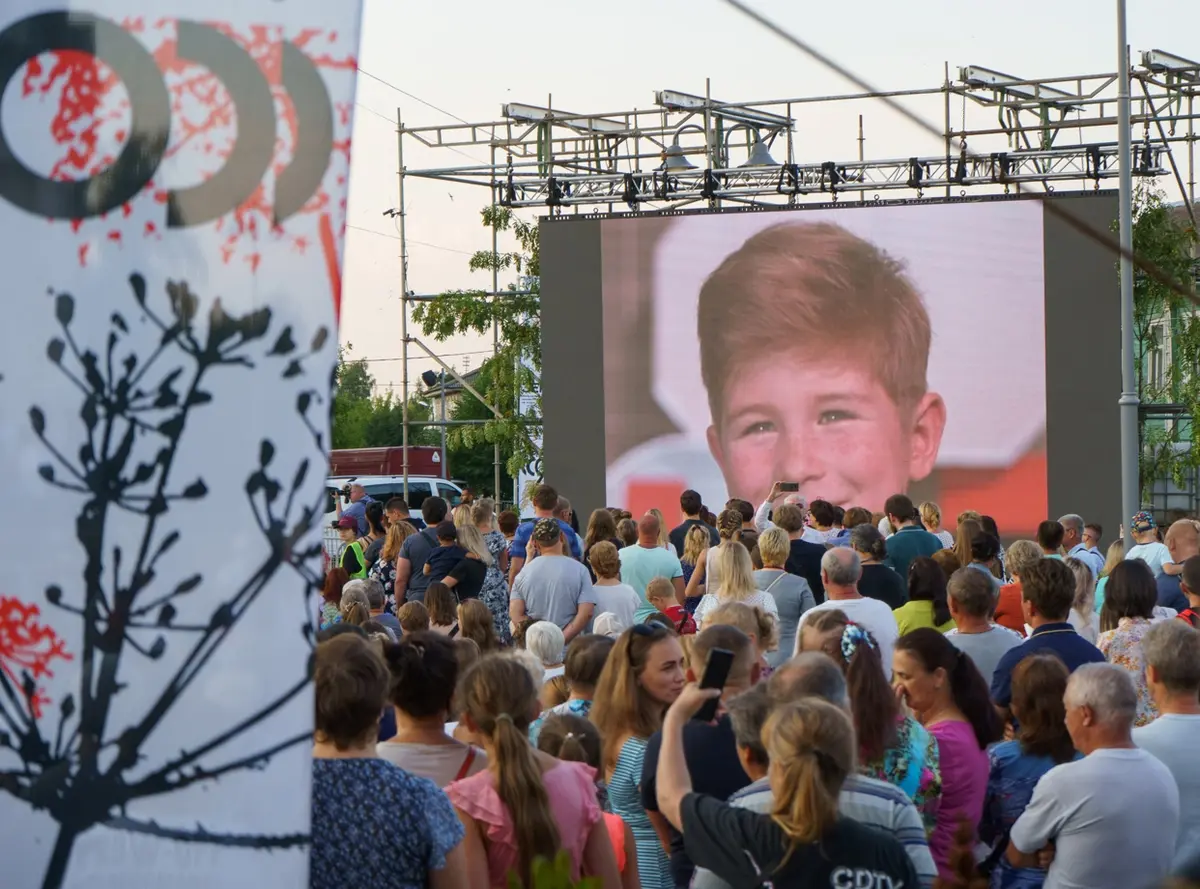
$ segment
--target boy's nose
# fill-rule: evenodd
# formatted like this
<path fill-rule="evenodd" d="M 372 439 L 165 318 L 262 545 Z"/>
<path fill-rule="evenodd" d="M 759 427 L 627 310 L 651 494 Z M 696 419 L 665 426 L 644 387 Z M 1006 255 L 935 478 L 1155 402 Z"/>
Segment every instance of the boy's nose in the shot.
<path fill-rule="evenodd" d="M 776 474 L 780 480 L 799 483 L 801 492 L 807 497 L 811 494 L 812 486 L 822 481 L 826 474 L 829 455 L 820 452 L 809 437 L 804 435 L 794 435 L 783 440 L 783 446 L 786 450 L 777 462 L 779 469 Z"/>

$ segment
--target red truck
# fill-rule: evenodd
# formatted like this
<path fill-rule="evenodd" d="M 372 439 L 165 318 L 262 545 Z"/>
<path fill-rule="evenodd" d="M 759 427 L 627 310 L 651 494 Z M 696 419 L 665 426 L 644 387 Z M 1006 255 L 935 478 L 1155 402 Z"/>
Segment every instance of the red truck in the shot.
<path fill-rule="evenodd" d="M 404 447 L 368 448 L 333 450 L 330 455 L 329 477 L 378 476 L 404 475 Z M 409 446 L 408 451 L 408 475 L 448 479 L 448 469 L 442 462 L 440 448 L 431 446 Z"/>

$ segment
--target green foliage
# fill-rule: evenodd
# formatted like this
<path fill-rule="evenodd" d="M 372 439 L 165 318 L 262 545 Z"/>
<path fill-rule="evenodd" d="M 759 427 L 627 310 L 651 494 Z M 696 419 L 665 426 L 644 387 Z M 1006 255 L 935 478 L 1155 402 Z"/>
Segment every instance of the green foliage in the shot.
<path fill-rule="evenodd" d="M 339 347 L 339 359 L 335 375 L 337 386 L 333 401 L 332 418 L 332 445 L 334 449 L 398 446 L 403 442 L 403 404 L 389 392 L 384 396 L 372 395 L 375 383 L 365 361 L 347 359 L 353 347 L 348 343 L 344 348 Z M 418 425 L 423 421 L 431 419 L 430 407 L 415 399 L 411 399 L 409 407 L 409 443 L 416 445 L 436 445 L 441 441 L 435 428 Z"/>
<path fill-rule="evenodd" d="M 1148 417 L 1141 424 L 1140 480 L 1145 493 L 1156 480 L 1170 477 L 1180 485 L 1189 469 L 1200 465 L 1200 449 L 1192 448 L 1192 418 L 1200 412 L 1200 324 L 1193 301 L 1138 270 L 1134 276 L 1134 330 L 1138 394 L 1143 405 L 1180 405 L 1184 418 Z M 1194 290 L 1196 231 L 1187 219 L 1167 205 L 1161 192 L 1151 185 L 1143 183 L 1135 192 L 1133 239 L 1134 250 L 1185 289 Z"/>
<path fill-rule="evenodd" d="M 600 889 L 601 880 L 593 876 L 574 881 L 571 876 L 571 859 L 567 850 L 561 850 L 553 862 L 540 858 L 535 860 L 531 869 L 531 878 L 528 884 L 524 886 L 515 872 L 510 871 L 507 880 L 508 889 Z"/>
<path fill-rule="evenodd" d="M 459 334 L 487 334 L 498 329 L 499 347 L 496 357 L 487 362 L 489 371 L 478 388 L 489 404 L 497 407 L 498 417 L 467 393 L 462 400 L 476 403 L 472 408 L 487 424 L 450 428 L 449 445 L 454 451 L 499 443 L 509 474 L 514 475 L 537 454 L 531 433 L 538 431 L 519 416 L 518 392 L 535 393 L 535 417 L 541 417 L 541 397 L 536 381 L 541 369 L 538 226 L 516 218 L 508 207 L 490 206 L 481 212 L 483 226 L 511 235 L 518 249 L 505 252 L 480 251 L 473 255 L 468 266 L 475 272 L 515 272 L 523 277 L 521 285 L 509 284 L 502 296 L 489 297 L 487 289 L 450 291 L 413 307 L 413 318 L 424 334 L 440 342 Z M 460 478 L 456 464 L 453 473 Z"/>

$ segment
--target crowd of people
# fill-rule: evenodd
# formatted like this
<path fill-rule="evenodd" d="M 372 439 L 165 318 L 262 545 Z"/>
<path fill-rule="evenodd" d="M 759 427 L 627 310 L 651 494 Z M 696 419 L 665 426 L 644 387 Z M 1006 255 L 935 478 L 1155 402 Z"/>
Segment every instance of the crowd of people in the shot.
<path fill-rule="evenodd" d="M 569 502 L 546 484 L 533 493 L 534 520 L 525 522 L 486 499 L 455 507 L 430 496 L 416 519 L 401 498 L 379 504 L 355 491 L 335 522 L 345 546 L 328 569 L 318 618 L 311 875 L 313 887 L 525 887 L 533 889 L 543 868 L 558 867 L 555 888 L 588 877 L 601 889 L 740 887 L 1114 889 L 1200 884 L 1200 759 L 1189 750 L 1200 716 L 1200 522 L 1183 518 L 1162 530 L 1146 511 L 1131 517 L 1132 548 L 1119 537 L 1102 550 L 1103 527 L 1074 514 L 1041 523 L 1033 540 L 1003 540 L 993 519 L 973 511 L 946 519 L 936 504 L 893 495 L 881 513 L 812 501 L 778 483 L 761 505 L 733 499 L 715 516 L 694 491 L 682 492 L 675 526 L 657 509 L 637 518 L 618 508 L 595 510 L 581 531 Z"/>

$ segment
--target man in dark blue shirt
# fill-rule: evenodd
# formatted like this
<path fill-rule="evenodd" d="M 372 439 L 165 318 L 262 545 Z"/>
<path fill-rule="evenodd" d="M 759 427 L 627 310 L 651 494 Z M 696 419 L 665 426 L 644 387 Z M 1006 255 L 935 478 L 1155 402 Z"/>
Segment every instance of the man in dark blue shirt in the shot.
<path fill-rule="evenodd" d="M 1034 630 L 1028 639 L 1003 655 L 995 668 L 991 688 L 992 700 L 1007 720 L 1012 697 L 1011 681 L 1014 668 L 1027 656 L 1037 653 L 1050 653 L 1059 657 L 1071 672 L 1084 664 L 1104 662 L 1105 658 L 1098 648 L 1078 634 L 1068 620 L 1075 594 L 1075 580 L 1072 570 L 1060 559 L 1043 558 L 1021 573 L 1022 607 L 1026 621 Z"/>
<path fill-rule="evenodd" d="M 567 522 L 554 514 L 559 508 L 560 499 L 556 489 L 543 483 L 535 488 L 531 499 L 536 521 L 522 523 L 517 529 L 509 548 L 510 565 L 509 578 L 510 588 L 526 561 L 534 555 L 529 545 L 538 518 L 554 518 L 558 523 L 562 532 L 565 545 L 564 552 L 577 560 L 582 560 L 582 541 Z"/>
<path fill-rule="evenodd" d="M 897 532 L 886 540 L 887 553 L 893 567 L 907 584 L 909 566 L 917 558 L 922 556 L 931 557 L 944 548 L 941 540 L 921 526 L 915 506 L 910 498 L 903 494 L 897 494 L 888 498 L 884 508 L 889 521 Z"/>

